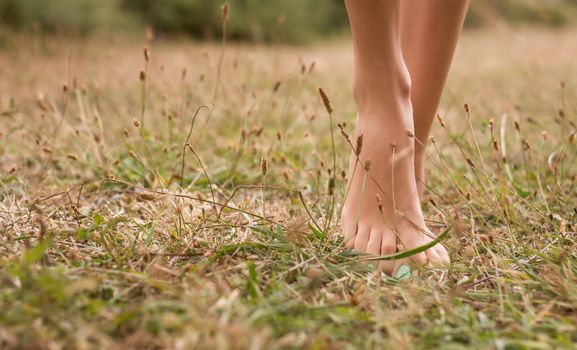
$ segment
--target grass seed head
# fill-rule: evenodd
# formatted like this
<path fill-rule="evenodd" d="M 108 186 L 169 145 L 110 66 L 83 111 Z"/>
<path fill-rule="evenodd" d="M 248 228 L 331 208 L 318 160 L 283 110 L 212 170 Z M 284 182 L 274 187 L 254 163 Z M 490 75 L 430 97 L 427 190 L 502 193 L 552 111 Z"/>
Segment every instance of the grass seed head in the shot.
<path fill-rule="evenodd" d="M 278 81 L 274 84 L 273 89 L 273 93 L 279 92 L 278 91 L 282 83 L 281 81 Z"/>
<path fill-rule="evenodd" d="M 337 124 L 337 125 L 341 133 L 341 134 L 348 143 L 350 143 L 350 138 L 349 136 L 344 129 L 344 124 L 340 123 Z"/>
<path fill-rule="evenodd" d="M 328 185 L 328 193 L 331 197 L 334 194 L 335 180 L 332 176 L 329 180 Z"/>
<path fill-rule="evenodd" d="M 268 168 L 268 164 L 266 159 L 264 158 L 262 158 L 261 163 L 261 172 L 263 176 L 267 174 Z"/>
<path fill-rule="evenodd" d="M 318 90 L 321 97 L 323 103 L 326 109 L 329 114 L 332 114 L 333 110 L 333 108 L 330 100 L 328 96 L 324 90 L 323 91 L 322 87 L 319 87 Z"/>
<path fill-rule="evenodd" d="M 530 143 L 525 139 L 523 139 L 522 142 L 524 149 L 524 150 L 528 150 L 532 147 L 530 147 Z"/>
<path fill-rule="evenodd" d="M 140 79 L 140 81 L 144 82 L 146 79 L 146 74 L 143 69 L 142 71 L 141 69 L 139 77 Z"/>
<path fill-rule="evenodd" d="M 360 156 L 361 152 L 362 152 L 363 142 L 363 134 L 361 134 L 357 137 L 355 151 L 356 156 Z"/>
<path fill-rule="evenodd" d="M 381 196 L 378 194 L 376 194 L 376 199 L 378 206 L 379 212 L 382 214 L 384 214 L 384 208 L 383 208 Z"/>
<path fill-rule="evenodd" d="M 363 164 L 364 169 L 368 172 L 370 169 L 371 165 L 371 161 L 372 160 L 369 159 L 365 160 L 364 165 Z"/>
<path fill-rule="evenodd" d="M 149 50 L 147 46 L 144 46 L 143 50 L 143 54 L 146 62 L 149 62 L 150 56 Z"/>
<path fill-rule="evenodd" d="M 308 74 L 311 74 L 313 71 L 315 67 L 316 63 L 314 60 L 312 63 L 311 61 L 311 63 L 308 70 Z"/>
<path fill-rule="evenodd" d="M 492 146 L 493 144 L 493 149 L 498 152 L 499 150 L 498 142 L 495 140 L 493 140 Z"/>
<path fill-rule="evenodd" d="M 226 3 L 221 6 L 221 17 L 223 21 L 227 21 L 229 18 L 229 5 L 230 4 Z"/>
<path fill-rule="evenodd" d="M 468 113 L 470 112 L 470 107 L 469 103 L 465 103 L 464 106 L 465 111 Z"/>
<path fill-rule="evenodd" d="M 444 119 L 439 115 L 441 114 L 437 114 L 436 116 L 439 123 L 440 123 L 441 127 L 445 128 L 445 124 Z"/>

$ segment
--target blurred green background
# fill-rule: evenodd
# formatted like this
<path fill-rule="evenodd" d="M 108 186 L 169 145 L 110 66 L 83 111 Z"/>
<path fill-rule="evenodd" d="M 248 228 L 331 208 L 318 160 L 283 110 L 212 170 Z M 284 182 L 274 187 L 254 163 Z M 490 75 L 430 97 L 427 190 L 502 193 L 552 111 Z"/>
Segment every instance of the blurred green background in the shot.
<path fill-rule="evenodd" d="M 214 39 L 220 37 L 221 31 L 220 7 L 226 0 L 0 0 L 0 31 L 4 36 L 25 31 L 71 35 L 85 35 L 99 31 L 134 32 L 150 26 L 159 36 L 185 35 L 201 39 Z M 341 34 L 348 27 L 343 0 L 228 0 L 230 7 L 230 19 L 228 23 L 228 34 L 232 39 L 270 42 L 275 41 L 302 43 L 324 36 Z M 577 0 L 473 0 L 466 24 L 469 28 L 503 23 L 558 26 L 568 25 L 577 22 Z"/>

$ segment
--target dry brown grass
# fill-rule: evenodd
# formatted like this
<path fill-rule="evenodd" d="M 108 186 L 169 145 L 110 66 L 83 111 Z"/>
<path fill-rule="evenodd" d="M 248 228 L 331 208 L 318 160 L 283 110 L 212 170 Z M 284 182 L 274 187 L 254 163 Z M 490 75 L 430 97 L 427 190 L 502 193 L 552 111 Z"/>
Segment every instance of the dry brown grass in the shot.
<path fill-rule="evenodd" d="M 577 217 L 575 148 L 577 74 L 574 62 L 577 52 L 576 30 L 501 30 L 465 32 L 439 112 L 446 126 L 434 126 L 435 144 L 430 146 L 427 216 L 435 233 L 455 224 L 446 242 L 454 264 L 449 271 L 424 270 L 390 279 L 360 261 L 364 257 L 342 251 L 337 236 L 327 235 L 334 227 L 323 228 L 332 205 L 327 190 L 333 159 L 329 121 L 316 88 L 321 85 L 331 98 L 335 123 L 346 123 L 350 133 L 355 109 L 349 92 L 352 57 L 348 44 L 339 42 L 303 48 L 228 45 L 224 58 L 217 101 L 213 100 L 221 47 L 189 42 L 151 42 L 144 94 L 138 72 L 144 68 L 143 42 L 105 38 L 78 41 L 26 39 L 18 49 L 0 52 L 0 284 L 0 347 L 13 348 L 347 348 L 396 346 L 403 348 L 572 348 L 577 341 L 577 258 L 575 254 Z M 347 145 L 337 136 L 336 200 L 342 201 Z M 183 146 L 197 106 L 215 103 L 215 108 L 200 110 L 187 146 L 184 179 L 180 179 Z M 469 102 L 474 131 L 486 166 L 481 163 L 462 107 Z M 136 126 L 144 103 L 145 121 Z"/>

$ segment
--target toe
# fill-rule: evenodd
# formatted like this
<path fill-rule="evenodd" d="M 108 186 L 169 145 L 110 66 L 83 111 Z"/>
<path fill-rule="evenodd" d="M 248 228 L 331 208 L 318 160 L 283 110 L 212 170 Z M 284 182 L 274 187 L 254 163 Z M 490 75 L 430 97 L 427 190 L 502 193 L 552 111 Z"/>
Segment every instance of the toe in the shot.
<path fill-rule="evenodd" d="M 443 265 L 450 265 L 450 258 L 448 253 L 445 247 L 440 244 L 438 244 L 432 249 L 436 249 L 437 252 L 441 259 Z"/>
<path fill-rule="evenodd" d="M 426 265 L 428 262 L 428 258 L 426 254 L 424 253 L 419 253 L 409 257 L 408 259 L 412 262 L 419 265 Z"/>
<path fill-rule="evenodd" d="M 370 236 L 370 232 L 369 228 L 364 225 L 359 224 L 354 244 L 354 249 L 358 251 L 363 253 L 367 251 L 367 244 Z"/>
<path fill-rule="evenodd" d="M 396 253 L 396 239 L 393 235 L 393 237 L 382 238 L 381 247 L 381 252 L 380 250 L 381 255 L 390 255 Z M 392 276 L 394 270 L 395 260 L 385 260 L 381 262 L 379 268 L 384 272 Z"/>
<path fill-rule="evenodd" d="M 432 248 L 430 249 L 428 249 L 425 253 L 427 257 L 429 263 L 433 265 L 442 265 L 442 260 L 436 249 Z"/>
<path fill-rule="evenodd" d="M 381 250 L 381 245 L 383 233 L 382 230 L 378 229 L 371 229 L 370 234 L 370 236 L 367 245 L 367 253 L 375 255 L 379 255 Z"/>

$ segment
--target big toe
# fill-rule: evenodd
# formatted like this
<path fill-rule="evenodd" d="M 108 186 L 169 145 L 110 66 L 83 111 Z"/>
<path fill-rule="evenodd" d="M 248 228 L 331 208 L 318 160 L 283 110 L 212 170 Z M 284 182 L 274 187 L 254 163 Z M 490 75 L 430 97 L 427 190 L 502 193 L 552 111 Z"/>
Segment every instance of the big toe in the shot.
<path fill-rule="evenodd" d="M 435 249 L 438 255 L 440 256 L 442 264 L 447 266 L 450 265 L 450 258 L 448 253 L 446 249 L 443 245 L 439 244 L 436 245 L 436 246 L 431 249 Z"/>
<path fill-rule="evenodd" d="M 432 249 L 428 249 L 425 253 L 426 256 L 429 264 L 436 266 L 443 265 L 443 262 L 441 257 L 437 251 L 435 249 L 431 248 Z"/>

